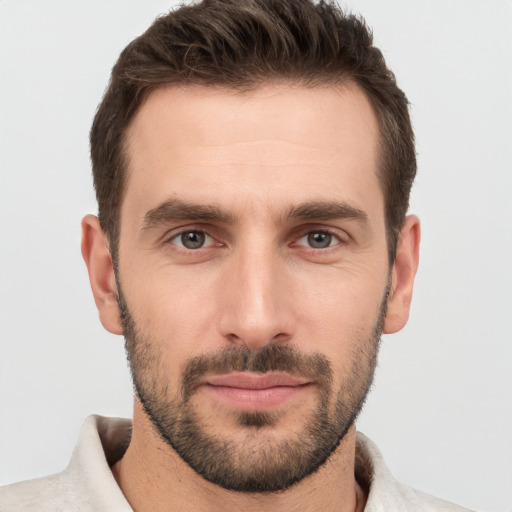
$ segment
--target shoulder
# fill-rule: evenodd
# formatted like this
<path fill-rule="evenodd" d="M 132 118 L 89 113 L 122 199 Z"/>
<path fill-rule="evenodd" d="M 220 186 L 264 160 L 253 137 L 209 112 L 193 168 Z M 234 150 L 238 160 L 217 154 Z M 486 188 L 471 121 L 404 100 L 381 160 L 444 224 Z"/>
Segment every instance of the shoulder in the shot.
<path fill-rule="evenodd" d="M 379 450 L 369 438 L 358 432 L 357 437 L 356 464 L 356 477 L 358 481 L 367 491 L 367 501 L 365 512 L 461 512 L 471 512 L 470 510 L 408 487 L 395 480 L 385 463 Z"/>
<path fill-rule="evenodd" d="M 47 510 L 52 512 L 69 511 L 75 510 L 67 492 L 65 482 L 61 474 L 54 475 L 0 487 L 0 508 L 2 512 L 27 512 Z"/>
<path fill-rule="evenodd" d="M 131 432 L 131 421 L 119 418 L 106 418 L 99 416 L 90 416 L 83 425 L 79 439 L 67 468 L 62 472 L 45 477 L 0 487 L 0 512 L 7 512 L 98 512 L 103 511 L 114 512 L 132 512 L 116 482 L 109 466 L 120 458 L 129 443 Z"/>
<path fill-rule="evenodd" d="M 397 492 L 397 496 L 401 503 L 408 507 L 408 510 L 414 510 L 418 512 L 472 512 L 471 510 L 449 502 L 401 484 L 397 483 L 396 488 Z M 385 510 L 390 510 L 389 508 L 385 508 Z"/>

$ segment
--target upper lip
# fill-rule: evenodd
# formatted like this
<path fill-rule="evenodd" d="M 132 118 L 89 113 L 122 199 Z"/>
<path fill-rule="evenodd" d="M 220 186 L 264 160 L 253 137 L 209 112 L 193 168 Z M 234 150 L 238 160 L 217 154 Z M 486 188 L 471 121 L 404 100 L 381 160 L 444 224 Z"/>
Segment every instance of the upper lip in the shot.
<path fill-rule="evenodd" d="M 209 376 L 203 383 L 214 386 L 221 386 L 246 389 L 263 389 L 282 386 L 299 386 L 307 384 L 311 381 L 304 378 L 297 377 L 284 373 L 270 373 L 262 374 L 247 372 L 241 372 L 222 375 Z"/>

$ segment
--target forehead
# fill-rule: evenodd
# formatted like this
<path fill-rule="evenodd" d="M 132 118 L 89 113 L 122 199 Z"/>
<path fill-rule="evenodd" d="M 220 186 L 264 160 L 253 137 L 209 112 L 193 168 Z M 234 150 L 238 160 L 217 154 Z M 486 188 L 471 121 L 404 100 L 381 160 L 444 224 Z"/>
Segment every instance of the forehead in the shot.
<path fill-rule="evenodd" d="M 263 86 L 251 91 L 241 92 L 226 89 L 194 86 L 186 88 L 169 87 L 154 91 L 140 109 L 128 131 L 126 145 L 128 160 L 126 193 L 121 211 L 134 207 L 151 208 L 173 195 L 200 202 L 225 201 L 232 207 L 254 204 L 276 205 L 317 199 L 326 200 L 346 199 L 348 193 L 363 201 L 365 192 L 380 191 L 377 176 L 378 154 L 378 126 L 374 112 L 364 93 L 355 85 L 310 88 L 282 84 Z"/>

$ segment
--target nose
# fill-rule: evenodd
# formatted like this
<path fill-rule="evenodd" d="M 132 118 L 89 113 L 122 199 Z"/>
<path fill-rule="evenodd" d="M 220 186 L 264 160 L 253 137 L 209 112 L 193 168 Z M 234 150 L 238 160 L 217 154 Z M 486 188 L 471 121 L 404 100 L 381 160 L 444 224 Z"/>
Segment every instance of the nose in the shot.
<path fill-rule="evenodd" d="M 294 335 L 295 324 L 292 309 L 292 291 L 290 287 L 291 282 L 283 258 L 273 250 L 260 248 L 242 250 L 235 254 L 226 268 L 221 291 L 221 309 L 220 328 L 222 336 L 233 344 L 240 344 L 254 350 L 261 348 L 271 342 L 286 342 Z"/>

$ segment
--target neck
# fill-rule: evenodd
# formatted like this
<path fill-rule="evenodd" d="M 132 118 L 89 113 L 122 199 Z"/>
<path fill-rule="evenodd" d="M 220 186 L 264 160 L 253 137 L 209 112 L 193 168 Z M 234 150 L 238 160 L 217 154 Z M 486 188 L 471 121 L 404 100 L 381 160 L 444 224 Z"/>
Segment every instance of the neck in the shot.
<path fill-rule="evenodd" d="M 214 512 L 245 511 L 274 511 L 300 512 L 316 511 L 359 512 L 363 511 L 366 497 L 354 478 L 355 450 L 355 427 L 349 430 L 337 449 L 320 469 L 285 491 L 265 494 L 261 493 L 243 493 L 226 490 L 205 480 L 187 465 L 157 434 L 140 404 L 136 401 L 134 411 L 132 440 L 123 458 L 114 465 L 112 470 L 118 484 L 135 512 L 151 512 L 187 510 L 207 510 Z"/>

